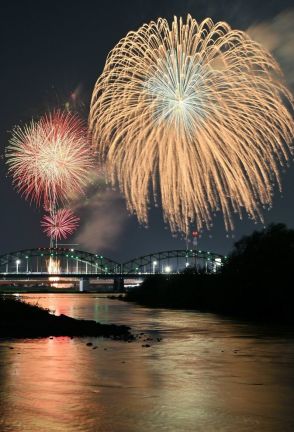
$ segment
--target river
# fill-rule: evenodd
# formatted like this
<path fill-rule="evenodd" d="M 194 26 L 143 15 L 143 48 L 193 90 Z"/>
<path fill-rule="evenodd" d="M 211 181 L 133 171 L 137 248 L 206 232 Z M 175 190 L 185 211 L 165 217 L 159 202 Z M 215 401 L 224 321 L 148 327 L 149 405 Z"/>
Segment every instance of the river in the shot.
<path fill-rule="evenodd" d="M 58 314 L 62 313 L 78 318 L 94 319 L 103 323 L 116 323 L 129 325 L 137 332 L 146 333 L 140 340 L 130 343 L 92 338 L 50 338 L 34 340 L 0 340 L 0 432 L 122 432 L 203 432 L 294 432 L 294 331 L 243 323 L 211 314 L 180 310 L 151 309 L 115 300 L 96 294 L 28 294 L 22 296 L 26 301 L 46 307 Z"/>

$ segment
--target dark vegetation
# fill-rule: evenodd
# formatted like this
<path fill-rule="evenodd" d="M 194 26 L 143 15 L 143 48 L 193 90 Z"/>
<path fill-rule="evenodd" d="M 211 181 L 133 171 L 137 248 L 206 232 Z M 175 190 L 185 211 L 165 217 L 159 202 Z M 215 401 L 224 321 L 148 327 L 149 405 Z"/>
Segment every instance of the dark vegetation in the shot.
<path fill-rule="evenodd" d="M 109 338 L 129 341 L 133 339 L 129 327 L 125 326 L 100 324 L 89 320 L 79 320 L 71 318 L 65 315 L 56 316 L 51 314 L 49 310 L 37 306 L 26 303 L 11 296 L 0 296 L 0 338 L 6 337 L 21 338 L 29 338 L 55 336 L 101 336 Z"/>
<path fill-rule="evenodd" d="M 126 296 L 126 300 L 153 307 L 189 308 L 220 313 L 234 316 L 266 321 L 294 322 L 294 230 L 288 229 L 284 224 L 275 224 L 262 231 L 256 231 L 252 235 L 244 237 L 236 243 L 233 250 L 221 271 L 216 274 L 207 274 L 192 269 L 186 270 L 181 274 L 167 276 L 161 275 L 152 275 L 145 280 L 140 287 L 129 292 Z"/>

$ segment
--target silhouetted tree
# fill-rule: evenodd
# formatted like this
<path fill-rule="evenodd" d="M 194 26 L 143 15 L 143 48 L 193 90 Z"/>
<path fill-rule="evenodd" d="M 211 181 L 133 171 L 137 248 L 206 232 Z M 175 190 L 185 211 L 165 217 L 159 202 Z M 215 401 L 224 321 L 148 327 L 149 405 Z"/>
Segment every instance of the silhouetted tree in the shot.
<path fill-rule="evenodd" d="M 251 236 L 245 236 L 235 243 L 234 249 L 230 255 L 228 260 L 223 269 L 222 273 L 231 277 L 235 276 L 244 281 L 264 280 L 270 283 L 279 280 L 284 283 L 288 283 L 294 277 L 294 230 L 288 228 L 283 224 L 272 224 L 267 228 L 260 231 L 255 231 Z"/>
<path fill-rule="evenodd" d="M 127 295 L 127 299 L 151 306 L 190 308 L 213 311 L 242 317 L 265 320 L 294 322 L 294 291 L 293 287 L 294 271 L 294 230 L 288 229 L 284 224 L 272 224 L 267 228 L 244 237 L 235 244 L 234 248 L 221 272 L 217 274 L 206 274 L 195 269 L 186 269 L 183 273 L 175 275 L 153 275 L 147 278 L 140 287 Z"/>

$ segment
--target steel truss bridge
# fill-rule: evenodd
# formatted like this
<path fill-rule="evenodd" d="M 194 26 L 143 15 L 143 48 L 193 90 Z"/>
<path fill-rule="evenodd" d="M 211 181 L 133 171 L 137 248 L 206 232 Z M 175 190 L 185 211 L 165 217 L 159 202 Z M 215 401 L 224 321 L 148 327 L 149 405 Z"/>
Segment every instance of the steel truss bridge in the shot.
<path fill-rule="evenodd" d="M 226 257 L 216 253 L 198 250 L 174 250 L 158 252 L 138 257 L 124 263 L 120 263 L 104 256 L 74 249 L 62 248 L 43 248 L 27 249 L 8 253 L 0 256 L 0 278 L 4 279 L 8 279 L 12 278 L 17 279 L 36 277 L 46 278 L 56 276 L 61 277 L 94 278 L 109 278 L 114 277 L 129 278 L 148 275 L 157 273 L 164 274 L 171 274 L 178 273 L 189 267 L 193 267 L 199 270 L 201 269 L 209 273 L 216 272 L 222 265 Z"/>

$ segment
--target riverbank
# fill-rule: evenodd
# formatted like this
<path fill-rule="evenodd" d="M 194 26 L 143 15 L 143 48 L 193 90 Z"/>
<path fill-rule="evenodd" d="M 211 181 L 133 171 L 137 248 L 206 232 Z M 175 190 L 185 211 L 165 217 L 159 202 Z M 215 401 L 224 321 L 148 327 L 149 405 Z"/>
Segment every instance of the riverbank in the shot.
<path fill-rule="evenodd" d="M 72 318 L 62 314 L 58 316 L 53 315 L 48 309 L 26 303 L 11 296 L 0 296 L 0 338 L 34 338 L 54 336 L 68 336 L 72 337 L 76 336 L 81 337 L 86 336 L 99 337 L 103 337 L 120 340 L 129 341 L 134 339 L 129 327 L 121 325 L 107 324 L 101 324 L 91 320 L 81 320 Z"/>

